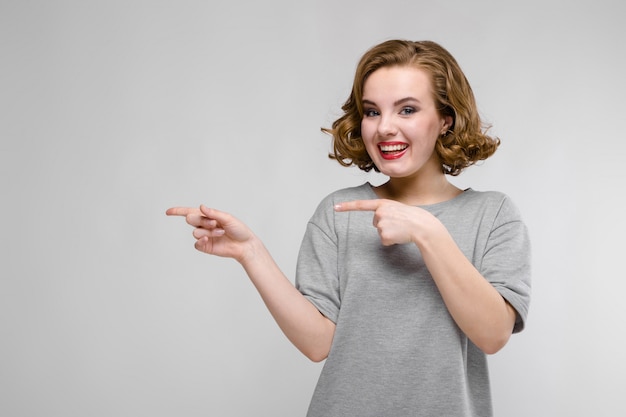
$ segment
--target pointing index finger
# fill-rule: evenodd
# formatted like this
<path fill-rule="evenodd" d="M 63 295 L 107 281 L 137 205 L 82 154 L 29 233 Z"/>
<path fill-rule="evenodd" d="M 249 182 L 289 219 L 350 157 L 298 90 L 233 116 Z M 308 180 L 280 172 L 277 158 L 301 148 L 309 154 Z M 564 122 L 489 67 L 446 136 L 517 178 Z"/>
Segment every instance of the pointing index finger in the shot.
<path fill-rule="evenodd" d="M 166 210 L 166 215 L 171 216 L 186 216 L 191 213 L 199 211 L 197 208 L 185 207 L 174 207 Z"/>
<path fill-rule="evenodd" d="M 355 200 L 336 204 L 334 207 L 335 211 L 341 212 L 350 211 L 373 211 L 377 210 L 380 205 L 380 200 Z"/>

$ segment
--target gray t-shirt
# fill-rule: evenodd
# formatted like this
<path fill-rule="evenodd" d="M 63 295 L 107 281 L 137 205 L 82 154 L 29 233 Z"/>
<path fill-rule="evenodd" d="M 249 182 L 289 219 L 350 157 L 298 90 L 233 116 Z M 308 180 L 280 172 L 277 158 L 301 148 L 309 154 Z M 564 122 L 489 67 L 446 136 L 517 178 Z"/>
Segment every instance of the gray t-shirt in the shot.
<path fill-rule="evenodd" d="M 465 336 L 450 316 L 416 246 L 412 244 L 383 246 L 377 231 L 372 224 L 373 212 L 334 212 L 333 205 L 345 201 L 377 198 L 370 184 L 336 191 L 322 201 L 308 224 L 298 259 L 296 286 L 322 313 L 336 324 L 333 342 L 309 407 L 308 417 L 455 416 L 492 416 L 492 408 L 486 355 Z M 480 272 L 516 310 L 518 315 L 514 332 L 521 331 L 526 320 L 530 297 L 530 245 L 527 231 L 516 208 L 506 195 L 496 192 L 479 192 L 469 189 L 452 200 L 422 207 L 437 217 L 446 227 L 462 251 Z"/>

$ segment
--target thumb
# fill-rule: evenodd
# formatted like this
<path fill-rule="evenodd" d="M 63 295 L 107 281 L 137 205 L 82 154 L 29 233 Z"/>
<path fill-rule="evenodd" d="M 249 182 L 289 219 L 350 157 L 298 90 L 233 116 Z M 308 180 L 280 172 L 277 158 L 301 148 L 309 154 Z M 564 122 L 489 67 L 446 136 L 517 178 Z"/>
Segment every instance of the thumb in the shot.
<path fill-rule="evenodd" d="M 235 219 L 233 216 L 228 213 L 212 208 L 208 207 L 204 205 L 200 205 L 200 210 L 204 216 L 210 219 L 215 220 L 221 225 L 225 226 L 229 224 L 232 224 Z"/>

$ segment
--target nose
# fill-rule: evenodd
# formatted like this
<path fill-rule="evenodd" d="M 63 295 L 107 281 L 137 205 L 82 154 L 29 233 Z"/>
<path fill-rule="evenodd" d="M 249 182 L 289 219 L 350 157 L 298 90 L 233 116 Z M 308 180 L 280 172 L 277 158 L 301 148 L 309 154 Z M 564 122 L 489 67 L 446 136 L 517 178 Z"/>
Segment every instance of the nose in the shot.
<path fill-rule="evenodd" d="M 388 115 L 381 115 L 379 119 L 379 123 L 377 129 L 379 135 L 384 137 L 395 136 L 397 133 L 397 128 L 395 124 L 392 116 Z"/>

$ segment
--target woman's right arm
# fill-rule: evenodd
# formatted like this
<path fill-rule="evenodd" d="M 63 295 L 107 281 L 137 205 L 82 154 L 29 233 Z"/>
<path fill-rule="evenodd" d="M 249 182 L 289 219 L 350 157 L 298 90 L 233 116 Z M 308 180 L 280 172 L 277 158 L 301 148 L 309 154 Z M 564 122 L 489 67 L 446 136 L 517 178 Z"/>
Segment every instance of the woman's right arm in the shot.
<path fill-rule="evenodd" d="M 334 334 L 335 324 L 319 312 L 316 307 L 300 293 L 282 272 L 258 237 L 243 223 L 231 215 L 205 206 L 199 208 L 177 207 L 166 210 L 166 215 L 184 216 L 188 224 L 194 227 L 193 235 L 196 239 L 195 249 L 213 255 L 232 258 L 241 264 L 277 323 L 289 340 L 305 355 L 313 361 L 318 362 L 323 360 L 327 357 Z"/>

